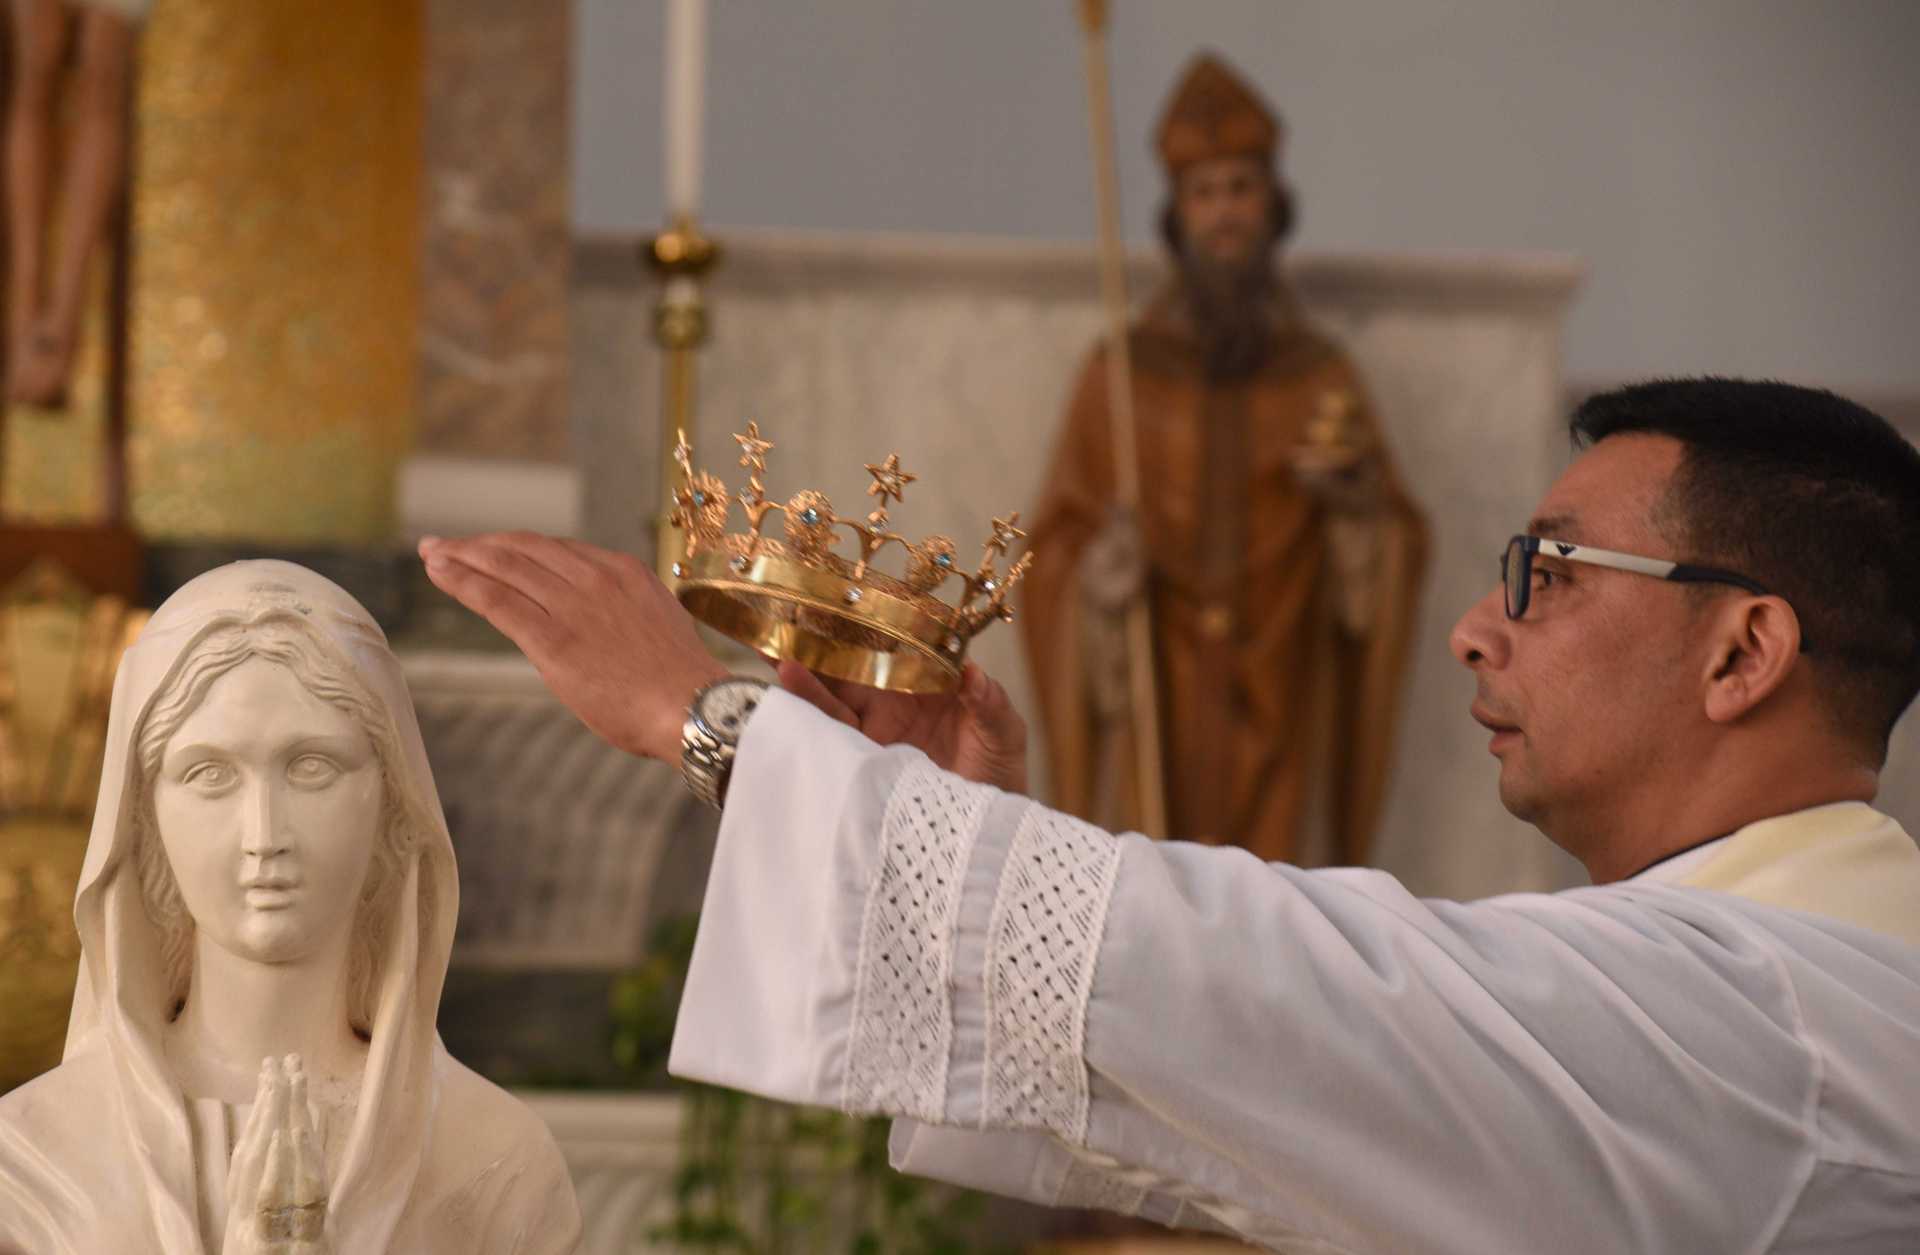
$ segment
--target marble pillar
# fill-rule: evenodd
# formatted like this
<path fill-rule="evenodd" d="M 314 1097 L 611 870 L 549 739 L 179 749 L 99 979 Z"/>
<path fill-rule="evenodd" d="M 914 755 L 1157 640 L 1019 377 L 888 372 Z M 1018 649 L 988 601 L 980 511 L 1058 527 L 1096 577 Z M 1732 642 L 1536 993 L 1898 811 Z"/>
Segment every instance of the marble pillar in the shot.
<path fill-rule="evenodd" d="M 416 452 L 424 458 L 483 458 L 559 463 L 567 458 L 567 291 L 570 253 L 569 168 L 571 6 L 515 0 L 427 0 L 424 210 Z"/>

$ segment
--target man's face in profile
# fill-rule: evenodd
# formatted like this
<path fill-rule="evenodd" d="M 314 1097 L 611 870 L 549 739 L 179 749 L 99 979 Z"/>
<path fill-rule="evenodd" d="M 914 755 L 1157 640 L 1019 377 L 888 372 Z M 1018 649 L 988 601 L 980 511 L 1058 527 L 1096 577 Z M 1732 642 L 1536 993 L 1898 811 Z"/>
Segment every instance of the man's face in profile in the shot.
<path fill-rule="evenodd" d="M 1224 269 L 1237 269 L 1246 265 L 1268 247 L 1272 177 L 1263 161 L 1248 157 L 1228 157 L 1197 162 L 1180 172 L 1176 187 L 1176 207 L 1186 248 L 1207 264 Z"/>
<path fill-rule="evenodd" d="M 1659 764 L 1706 729 L 1700 690 L 1710 662 L 1704 656 L 1701 604 L 1685 587 L 1625 571 L 1557 561 L 1544 550 L 1535 563 L 1531 604 L 1521 620 L 1508 620 L 1499 585 L 1458 620 L 1450 640 L 1453 654 L 1476 675 L 1473 717 L 1491 731 L 1490 751 L 1500 760 L 1500 796 L 1507 809 L 1557 840 L 1586 830 L 1583 820 L 1609 813 L 1622 793 L 1655 778 Z M 1650 557 L 1684 559 L 1681 541 L 1656 524 L 1666 488 L 1681 459 L 1682 445 L 1668 437 L 1635 434 L 1604 439 L 1576 460 L 1545 495 L 1527 529 L 1534 534 Z"/>

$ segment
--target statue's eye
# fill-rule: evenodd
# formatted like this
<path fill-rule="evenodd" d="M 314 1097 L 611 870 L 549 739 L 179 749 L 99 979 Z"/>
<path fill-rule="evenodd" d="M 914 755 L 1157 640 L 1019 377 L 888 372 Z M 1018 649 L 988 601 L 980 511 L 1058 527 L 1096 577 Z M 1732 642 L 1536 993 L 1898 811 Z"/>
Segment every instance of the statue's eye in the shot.
<path fill-rule="evenodd" d="M 188 770 L 182 778 L 183 782 L 202 792 L 212 793 L 221 791 L 233 783 L 235 776 L 233 769 L 225 763 L 207 761 L 196 765 Z"/>
<path fill-rule="evenodd" d="M 292 760 L 287 769 L 288 779 L 297 785 L 320 786 L 329 783 L 340 774 L 340 769 L 330 758 L 317 754 L 304 754 Z"/>

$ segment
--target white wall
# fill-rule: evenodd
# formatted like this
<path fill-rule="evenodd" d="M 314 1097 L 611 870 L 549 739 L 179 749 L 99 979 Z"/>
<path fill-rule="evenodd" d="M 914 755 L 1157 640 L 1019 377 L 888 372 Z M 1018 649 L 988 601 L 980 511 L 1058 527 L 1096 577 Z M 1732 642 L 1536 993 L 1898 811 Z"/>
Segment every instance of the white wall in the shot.
<path fill-rule="evenodd" d="M 1709 370 L 1809 379 L 1876 394 L 1920 393 L 1920 71 L 1920 2 L 1889 0 L 1115 0 L 1114 75 L 1128 235 L 1146 240 L 1161 188 L 1146 142 L 1167 86 L 1196 47 L 1219 48 L 1263 85 L 1291 127 L 1285 164 L 1303 199 L 1301 246 L 1324 249 L 1547 249 L 1575 251 L 1593 262 L 1593 278 L 1569 325 L 1568 375 L 1588 379 Z M 924 231 L 1077 239 L 1091 233 L 1090 180 L 1073 0 L 712 0 L 707 177 L 709 218 L 718 224 L 848 231 Z M 639 229 L 660 221 L 659 58 L 662 18 L 659 0 L 577 0 L 575 220 L 582 229 Z"/>

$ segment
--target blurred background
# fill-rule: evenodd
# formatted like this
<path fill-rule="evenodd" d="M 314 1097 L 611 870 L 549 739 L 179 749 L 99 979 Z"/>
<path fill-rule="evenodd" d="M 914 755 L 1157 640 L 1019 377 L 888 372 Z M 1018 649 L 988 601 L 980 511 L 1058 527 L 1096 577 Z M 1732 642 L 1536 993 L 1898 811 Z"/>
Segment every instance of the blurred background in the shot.
<path fill-rule="evenodd" d="M 1164 182 L 1148 140 L 1169 89 L 1195 49 L 1218 49 L 1259 86 L 1289 123 L 1284 162 L 1302 197 L 1299 250 L 1554 250 L 1578 254 L 1590 272 L 1566 319 L 1565 369 L 1576 384 L 1704 371 L 1822 381 L 1852 396 L 1911 403 L 1920 381 L 1910 328 L 1920 319 L 1920 256 L 1910 236 L 1920 172 L 1909 158 L 1920 87 L 1905 66 L 1920 44 L 1920 14 L 1898 0 L 1583 4 L 1480 0 L 1354 5 L 1217 0 L 1181 5 L 1118 1 L 1113 11 L 1112 64 L 1123 219 L 1129 240 L 1150 246 Z M 829 232 L 939 232 L 1066 241 L 1092 235 L 1091 171 L 1072 5 L 989 0 L 966 5 L 842 0 L 818 5 L 719 4 L 711 11 L 707 210 L 715 223 Z M 653 230 L 664 210 L 657 115 L 662 6 L 625 0 L 580 0 L 575 11 L 573 223 L 583 233 Z"/>

